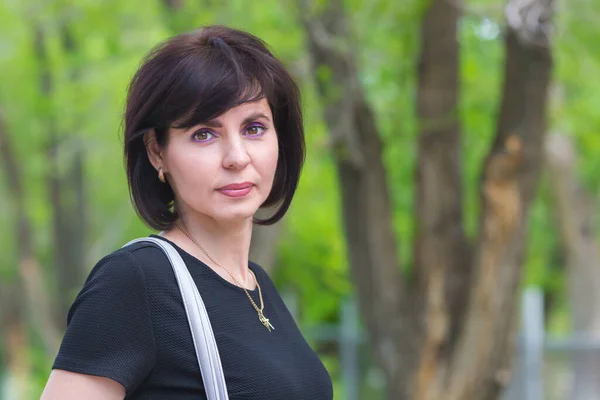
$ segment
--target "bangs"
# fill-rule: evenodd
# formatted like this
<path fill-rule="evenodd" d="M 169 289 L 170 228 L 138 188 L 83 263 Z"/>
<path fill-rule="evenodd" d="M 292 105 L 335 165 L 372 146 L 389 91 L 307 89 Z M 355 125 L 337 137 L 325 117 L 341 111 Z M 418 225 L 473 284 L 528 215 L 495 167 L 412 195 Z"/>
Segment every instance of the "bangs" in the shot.
<path fill-rule="evenodd" d="M 247 54 L 235 54 L 232 48 L 223 41 L 217 39 L 210 42 L 213 47 L 210 52 L 199 55 L 192 55 L 181 63 L 177 81 L 172 88 L 172 98 L 164 103 L 171 107 L 167 112 L 172 127 L 180 129 L 187 129 L 215 118 L 233 108 L 245 103 L 257 101 L 266 98 L 271 107 L 275 98 L 273 75 L 266 69 L 262 67 Z"/>

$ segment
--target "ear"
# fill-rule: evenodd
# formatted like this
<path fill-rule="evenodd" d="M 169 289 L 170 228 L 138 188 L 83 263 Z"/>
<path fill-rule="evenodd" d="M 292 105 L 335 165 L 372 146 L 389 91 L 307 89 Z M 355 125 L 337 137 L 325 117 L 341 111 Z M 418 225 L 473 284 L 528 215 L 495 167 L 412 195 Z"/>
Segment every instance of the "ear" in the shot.
<path fill-rule="evenodd" d="M 165 162 L 162 156 L 163 152 L 157 141 L 156 137 L 156 133 L 154 129 L 153 129 L 144 134 L 144 142 L 149 161 L 157 171 L 159 167 L 163 167 L 163 172 L 166 172 Z"/>

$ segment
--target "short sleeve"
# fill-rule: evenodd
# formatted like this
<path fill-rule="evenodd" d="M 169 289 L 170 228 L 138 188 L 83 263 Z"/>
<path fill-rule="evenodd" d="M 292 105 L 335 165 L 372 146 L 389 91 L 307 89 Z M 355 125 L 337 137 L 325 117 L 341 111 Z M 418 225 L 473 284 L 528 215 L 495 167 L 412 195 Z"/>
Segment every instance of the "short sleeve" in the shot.
<path fill-rule="evenodd" d="M 153 330 L 143 271 L 132 254 L 127 249 L 121 249 L 99 261 L 90 273 L 82 289 L 72 305 L 68 314 L 66 332 L 52 368 L 113 379 L 125 386 L 128 396 L 141 383 L 153 368 L 155 360 L 155 347 Z"/>

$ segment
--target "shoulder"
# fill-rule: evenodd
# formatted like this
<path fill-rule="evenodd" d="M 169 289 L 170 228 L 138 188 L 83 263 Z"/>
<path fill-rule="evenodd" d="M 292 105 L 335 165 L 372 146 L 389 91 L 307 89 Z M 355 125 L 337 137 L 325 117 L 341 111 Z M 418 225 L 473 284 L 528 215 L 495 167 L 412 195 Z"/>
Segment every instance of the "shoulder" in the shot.
<path fill-rule="evenodd" d="M 100 259 L 90 272 L 83 287 L 72 304 L 67 317 L 67 327 L 53 368 L 90 375 L 107 377 L 120 383 L 127 388 L 127 394 L 140 384 L 154 366 L 156 355 L 155 349 L 154 328 L 147 288 L 145 271 L 138 258 L 135 249 L 127 247 L 116 250 Z"/>
<path fill-rule="evenodd" d="M 138 264 L 130 251 L 126 249 L 118 249 L 100 259 L 94 266 L 87 277 L 84 287 L 87 286 L 93 285 L 99 280 L 108 280 L 123 284 L 132 282 L 132 278 L 141 275 Z"/>
<path fill-rule="evenodd" d="M 154 264 L 168 261 L 161 250 L 149 242 L 139 242 L 115 250 L 105 256 L 97 262 L 91 271 L 88 280 L 99 274 L 109 274 L 124 277 L 133 274 L 142 274 L 150 267 Z M 155 261 L 150 263 L 147 261 Z"/>
<path fill-rule="evenodd" d="M 120 248 L 102 257 L 94 266 L 88 276 L 80 293 L 80 297 L 102 289 L 102 292 L 117 296 L 129 293 L 136 293 L 145 292 L 148 283 L 171 271 L 163 267 L 168 261 L 161 250 L 148 243 L 142 242 Z M 161 271 L 158 276 L 157 271 Z"/>
<path fill-rule="evenodd" d="M 131 314 L 139 315 L 149 312 L 149 299 L 161 295 L 161 290 L 155 290 L 169 280 L 165 278 L 165 272 L 156 273 L 152 271 L 163 271 L 170 272 L 170 268 L 163 268 L 168 261 L 162 254 L 161 249 L 153 248 L 151 244 L 140 243 L 135 244 L 120 248 L 102 257 L 94 266 L 89 273 L 80 291 L 76 297 L 68 313 L 67 322 L 70 323 L 77 316 L 98 314 L 100 310 L 106 310 L 114 313 L 117 308 L 127 308 Z"/>

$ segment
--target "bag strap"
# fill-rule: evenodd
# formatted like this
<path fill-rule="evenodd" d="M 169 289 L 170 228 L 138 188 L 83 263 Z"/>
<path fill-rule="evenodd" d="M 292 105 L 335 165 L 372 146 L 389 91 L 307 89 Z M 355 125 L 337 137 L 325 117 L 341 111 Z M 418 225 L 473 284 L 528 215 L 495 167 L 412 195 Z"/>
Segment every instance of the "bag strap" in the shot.
<path fill-rule="evenodd" d="M 173 246 L 164 240 L 150 237 L 131 240 L 124 247 L 134 243 L 149 242 L 154 244 L 161 249 L 168 259 L 173 269 L 182 297 L 185 310 L 187 316 L 200 369 L 208 400 L 228 400 L 228 395 L 220 358 L 211 324 L 204 304 L 196 286 L 181 256 Z"/>

